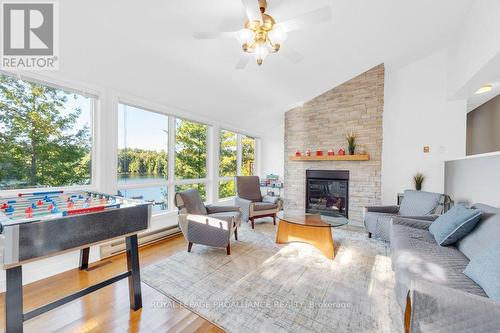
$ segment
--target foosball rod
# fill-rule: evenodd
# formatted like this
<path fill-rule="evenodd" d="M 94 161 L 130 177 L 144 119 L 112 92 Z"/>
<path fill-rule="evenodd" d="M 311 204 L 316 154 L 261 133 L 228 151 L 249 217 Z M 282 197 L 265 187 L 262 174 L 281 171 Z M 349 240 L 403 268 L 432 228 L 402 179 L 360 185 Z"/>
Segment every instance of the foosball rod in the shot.
<path fill-rule="evenodd" d="M 51 191 L 39 192 L 23 193 L 19 193 L 18 196 L 21 197 L 28 196 L 45 195 L 50 195 L 61 194 L 65 192 L 61 190 L 62 191 Z"/>

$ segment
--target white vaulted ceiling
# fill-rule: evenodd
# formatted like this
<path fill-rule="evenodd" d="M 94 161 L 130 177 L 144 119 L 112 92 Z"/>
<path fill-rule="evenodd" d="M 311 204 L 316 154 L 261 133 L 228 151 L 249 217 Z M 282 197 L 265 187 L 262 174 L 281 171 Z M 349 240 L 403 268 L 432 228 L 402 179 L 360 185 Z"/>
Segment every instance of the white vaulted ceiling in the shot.
<path fill-rule="evenodd" d="M 236 40 L 194 40 L 192 34 L 199 31 L 236 30 L 242 28 L 246 14 L 240 0 L 151 0 L 147 1 L 117 0 L 60 0 L 60 74 L 74 79 L 109 87 L 155 102 L 175 107 L 249 129 L 301 102 L 306 101 L 380 63 L 386 63 L 387 67 L 403 65 L 444 47 L 453 40 L 455 33 L 473 0 L 268 0 L 268 11 L 278 22 L 327 5 L 332 7 L 332 21 L 291 33 L 282 47 L 291 46 L 306 57 L 302 62 L 294 65 L 278 54 L 268 56 L 261 68 L 251 62 L 244 71 L 233 69 L 242 51 Z"/>

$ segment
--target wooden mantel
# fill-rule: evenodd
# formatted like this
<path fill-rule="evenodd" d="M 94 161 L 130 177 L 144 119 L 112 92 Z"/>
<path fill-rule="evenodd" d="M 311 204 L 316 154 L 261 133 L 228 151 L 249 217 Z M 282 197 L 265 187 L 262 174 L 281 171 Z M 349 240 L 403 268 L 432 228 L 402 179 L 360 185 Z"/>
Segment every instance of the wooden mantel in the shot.
<path fill-rule="evenodd" d="M 328 155 L 320 156 L 291 156 L 290 159 L 292 161 L 366 161 L 370 160 L 370 155 L 368 154 L 358 154 L 354 155 L 342 155 L 326 156 Z"/>

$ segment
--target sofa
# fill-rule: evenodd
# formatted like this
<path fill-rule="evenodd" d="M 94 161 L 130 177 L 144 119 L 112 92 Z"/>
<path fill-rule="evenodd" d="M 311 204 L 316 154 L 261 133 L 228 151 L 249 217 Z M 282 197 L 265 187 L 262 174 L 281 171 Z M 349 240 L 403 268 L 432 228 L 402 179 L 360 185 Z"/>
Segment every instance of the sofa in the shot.
<path fill-rule="evenodd" d="M 428 229 L 432 222 L 423 220 L 395 216 L 392 220 L 390 233 L 392 266 L 396 278 L 395 290 L 397 301 L 405 316 L 405 327 L 407 332 L 500 332 L 500 303 L 489 298 L 481 287 L 463 273 L 470 260 L 476 256 L 500 237 L 500 209 L 482 204 L 475 204 L 474 207 L 482 212 L 481 220 L 470 233 L 453 245 L 440 247 Z"/>
<path fill-rule="evenodd" d="M 406 190 L 400 206 L 372 206 L 364 208 L 364 222 L 369 238 L 374 237 L 386 241 L 390 241 L 390 228 L 392 218 L 396 216 L 403 216 L 415 219 L 420 219 L 432 221 L 436 219 L 439 214 L 443 212 L 443 207 L 447 197 L 444 194 L 412 190 Z"/>

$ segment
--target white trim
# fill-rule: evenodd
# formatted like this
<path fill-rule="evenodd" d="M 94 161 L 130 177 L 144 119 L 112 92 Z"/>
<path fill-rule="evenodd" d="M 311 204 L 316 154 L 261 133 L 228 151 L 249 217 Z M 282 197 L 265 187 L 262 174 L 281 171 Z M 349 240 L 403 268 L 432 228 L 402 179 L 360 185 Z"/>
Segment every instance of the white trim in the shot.
<path fill-rule="evenodd" d="M 500 151 L 495 151 L 497 152 L 481 153 L 483 154 L 469 155 L 464 157 L 448 160 L 444 162 L 453 161 L 464 160 L 469 159 L 480 158 L 484 157 L 495 156 L 500 155 Z"/>

